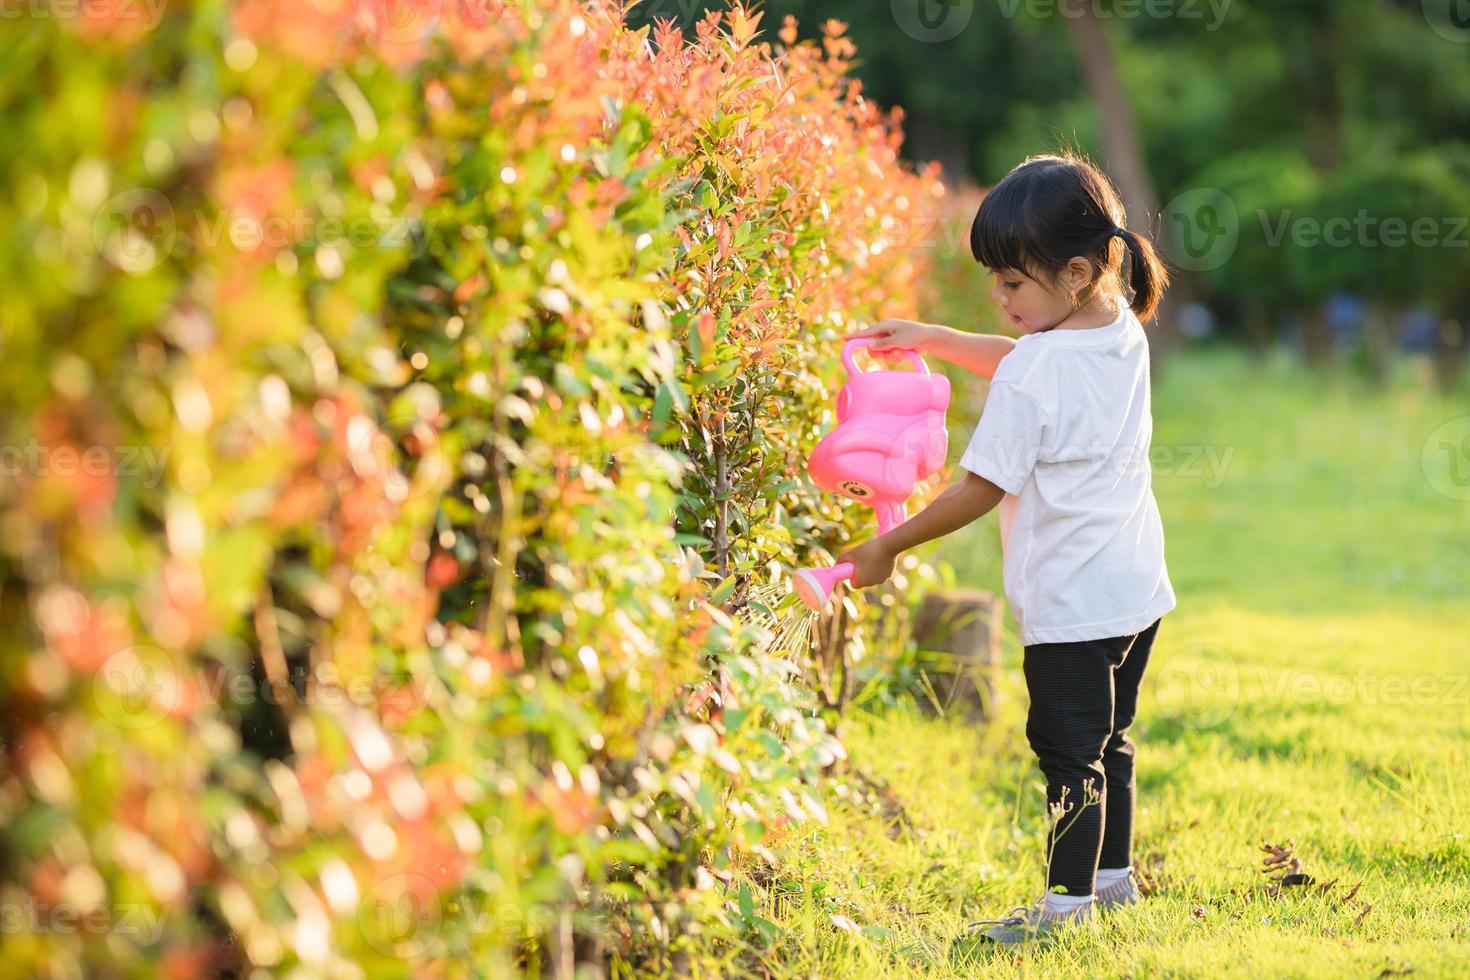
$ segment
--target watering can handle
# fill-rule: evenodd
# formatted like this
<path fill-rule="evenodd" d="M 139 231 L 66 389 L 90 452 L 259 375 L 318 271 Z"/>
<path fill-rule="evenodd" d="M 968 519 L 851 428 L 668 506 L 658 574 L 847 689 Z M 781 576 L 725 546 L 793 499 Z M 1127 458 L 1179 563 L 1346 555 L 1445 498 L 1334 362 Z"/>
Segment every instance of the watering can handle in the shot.
<path fill-rule="evenodd" d="M 846 342 L 843 347 L 842 356 L 843 362 L 850 374 L 854 375 L 862 373 L 855 365 L 854 354 L 857 349 L 869 347 L 874 342 L 874 338 L 854 338 Z M 926 363 L 916 350 L 905 349 L 905 353 L 914 365 L 917 371 L 926 374 L 930 373 Z"/>

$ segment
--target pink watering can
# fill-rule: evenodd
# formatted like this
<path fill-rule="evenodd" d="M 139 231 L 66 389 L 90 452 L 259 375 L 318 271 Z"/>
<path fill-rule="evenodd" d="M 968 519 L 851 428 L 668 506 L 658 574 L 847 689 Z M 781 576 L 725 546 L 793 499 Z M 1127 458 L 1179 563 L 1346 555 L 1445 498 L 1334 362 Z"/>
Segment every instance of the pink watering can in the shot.
<path fill-rule="evenodd" d="M 951 393 L 948 377 L 930 373 L 921 356 L 913 350 L 905 352 L 917 370 L 910 372 L 893 370 L 859 371 L 854 360 L 855 351 L 874 342 L 869 337 L 846 341 L 841 355 L 850 377 L 839 393 L 836 408 L 838 425 L 818 442 L 809 459 L 808 472 L 820 488 L 867 504 L 875 510 L 880 535 L 906 521 L 905 503 L 917 484 L 942 469 L 947 455 L 946 413 Z M 828 568 L 798 569 L 792 576 L 794 588 L 808 608 L 821 610 L 838 582 L 851 578 L 854 570 L 850 561 Z"/>

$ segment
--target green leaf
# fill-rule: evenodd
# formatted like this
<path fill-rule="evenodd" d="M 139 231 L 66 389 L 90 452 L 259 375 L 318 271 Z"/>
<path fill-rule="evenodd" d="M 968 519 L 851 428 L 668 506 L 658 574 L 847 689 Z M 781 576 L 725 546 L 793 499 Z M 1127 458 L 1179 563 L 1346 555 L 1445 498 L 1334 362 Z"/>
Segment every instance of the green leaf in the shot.
<path fill-rule="evenodd" d="M 662 426 L 669 420 L 673 406 L 673 399 L 668 386 L 661 383 L 656 389 L 652 418 L 655 425 Z"/>
<path fill-rule="evenodd" d="M 701 815 L 707 820 L 715 820 L 720 812 L 711 783 L 703 780 L 696 791 L 696 799 L 699 804 Z"/>
<path fill-rule="evenodd" d="M 730 575 L 721 582 L 711 593 L 708 600 L 713 605 L 721 605 L 729 599 L 736 587 L 737 581 L 735 575 Z"/>
<path fill-rule="evenodd" d="M 768 731 L 757 731 L 754 736 L 755 740 L 760 743 L 772 760 L 786 756 L 786 747 L 777 736 Z"/>

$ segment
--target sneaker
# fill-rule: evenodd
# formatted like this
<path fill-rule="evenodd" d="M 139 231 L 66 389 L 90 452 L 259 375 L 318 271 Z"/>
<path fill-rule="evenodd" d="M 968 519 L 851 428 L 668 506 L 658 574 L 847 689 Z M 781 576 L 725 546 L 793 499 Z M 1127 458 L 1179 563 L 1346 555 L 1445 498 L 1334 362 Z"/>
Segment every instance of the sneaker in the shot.
<path fill-rule="evenodd" d="M 980 920 L 970 924 L 967 934 L 998 943 L 1009 945 L 1048 935 L 1074 924 L 1090 921 L 1093 902 L 1067 913 L 1049 913 L 1044 910 L 1044 898 L 1034 906 L 1023 906 L 1012 909 L 1012 914 L 1004 918 L 995 920 Z"/>
<path fill-rule="evenodd" d="M 1126 879 L 1097 889 L 1095 903 L 1101 911 L 1123 906 L 1141 903 L 1143 897 L 1131 873 Z"/>

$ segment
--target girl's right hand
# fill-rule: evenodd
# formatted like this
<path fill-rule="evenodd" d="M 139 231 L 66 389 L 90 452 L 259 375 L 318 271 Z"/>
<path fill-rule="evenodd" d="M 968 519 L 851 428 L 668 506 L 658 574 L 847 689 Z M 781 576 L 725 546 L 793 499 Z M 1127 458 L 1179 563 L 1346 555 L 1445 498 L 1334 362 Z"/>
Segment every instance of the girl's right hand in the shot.
<path fill-rule="evenodd" d="M 923 351 L 932 336 L 932 325 L 901 319 L 886 319 L 866 329 L 849 335 L 843 339 L 871 338 L 875 341 L 867 348 L 873 354 L 882 355 L 885 360 L 894 361 L 901 359 L 905 350 Z"/>

